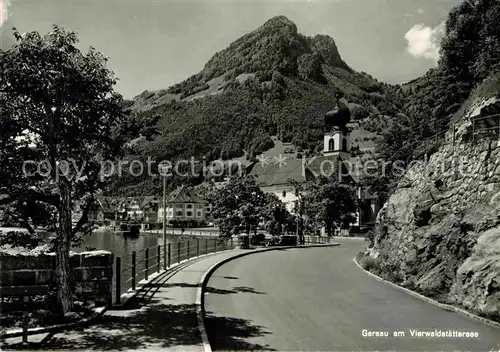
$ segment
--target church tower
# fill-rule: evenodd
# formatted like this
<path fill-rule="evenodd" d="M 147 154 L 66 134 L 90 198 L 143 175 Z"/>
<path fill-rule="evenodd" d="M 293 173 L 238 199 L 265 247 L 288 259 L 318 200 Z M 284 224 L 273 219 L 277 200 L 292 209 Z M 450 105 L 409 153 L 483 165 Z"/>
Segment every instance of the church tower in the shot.
<path fill-rule="evenodd" d="M 336 96 L 336 106 L 334 110 L 330 111 L 325 114 L 325 124 L 329 130 L 324 136 L 324 141 L 323 156 L 339 156 L 345 161 L 350 160 L 351 149 L 350 132 L 348 125 L 351 119 L 350 112 L 347 101 L 342 96 L 339 92 Z"/>
<path fill-rule="evenodd" d="M 343 130 L 339 129 L 335 129 L 335 130 L 325 133 L 324 137 L 324 141 L 323 156 L 340 156 L 344 160 L 350 160 L 351 154 L 351 146 L 350 133 L 347 129 Z"/>

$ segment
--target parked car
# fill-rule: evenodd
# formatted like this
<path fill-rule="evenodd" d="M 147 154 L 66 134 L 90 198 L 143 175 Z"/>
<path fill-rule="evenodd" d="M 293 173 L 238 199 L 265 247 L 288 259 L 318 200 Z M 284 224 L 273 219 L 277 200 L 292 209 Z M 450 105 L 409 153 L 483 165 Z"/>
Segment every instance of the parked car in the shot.
<path fill-rule="evenodd" d="M 282 235 L 281 238 L 280 245 L 283 246 L 297 246 L 298 242 L 298 239 L 296 235 Z"/>
<path fill-rule="evenodd" d="M 258 233 L 255 235 L 256 234 L 252 234 L 251 240 L 251 244 L 254 245 L 263 245 L 265 241 L 266 237 L 264 233 Z"/>
<path fill-rule="evenodd" d="M 266 246 L 279 246 L 281 241 L 281 237 L 279 236 L 272 236 L 271 238 L 266 241 Z"/>

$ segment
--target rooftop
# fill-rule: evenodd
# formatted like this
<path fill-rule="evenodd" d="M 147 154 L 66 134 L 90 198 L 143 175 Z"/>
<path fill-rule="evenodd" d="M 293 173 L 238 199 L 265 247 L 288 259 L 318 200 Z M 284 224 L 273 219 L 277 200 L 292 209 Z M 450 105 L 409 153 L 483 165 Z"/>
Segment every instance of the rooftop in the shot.
<path fill-rule="evenodd" d="M 341 176 L 344 182 L 355 182 L 356 178 L 348 169 L 341 157 L 337 156 L 325 156 L 321 155 L 306 159 L 288 158 L 282 163 L 275 162 L 271 161 L 267 162 L 256 162 L 247 169 L 248 174 L 256 177 L 256 181 L 259 186 L 268 186 L 289 185 L 289 180 L 293 180 L 302 183 L 312 180 L 322 175 L 328 178 L 337 179 Z"/>

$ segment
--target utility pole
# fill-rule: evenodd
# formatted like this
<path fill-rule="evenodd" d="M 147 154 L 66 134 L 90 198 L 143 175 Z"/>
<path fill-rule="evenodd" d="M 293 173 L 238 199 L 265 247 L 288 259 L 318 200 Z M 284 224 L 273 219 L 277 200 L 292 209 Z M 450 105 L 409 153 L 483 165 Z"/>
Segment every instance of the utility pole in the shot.
<path fill-rule="evenodd" d="M 167 244 L 166 227 L 166 184 L 167 176 L 164 172 L 163 177 L 163 226 L 163 239 L 164 257 L 164 261 L 166 257 Z"/>
<path fill-rule="evenodd" d="M 252 247 L 251 240 L 252 236 L 251 233 L 252 229 L 252 225 L 250 222 L 249 233 L 249 249 L 253 248 Z"/>
<path fill-rule="evenodd" d="M 298 240 L 299 232 L 299 222 L 298 213 L 296 216 L 296 234 Z"/>

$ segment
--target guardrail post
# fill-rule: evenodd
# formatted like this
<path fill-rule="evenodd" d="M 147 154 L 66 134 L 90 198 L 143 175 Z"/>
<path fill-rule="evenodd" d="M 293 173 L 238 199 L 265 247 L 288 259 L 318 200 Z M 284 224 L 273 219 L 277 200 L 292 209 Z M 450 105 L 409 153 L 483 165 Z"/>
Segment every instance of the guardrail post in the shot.
<path fill-rule="evenodd" d="M 157 248 L 157 272 L 160 272 L 161 266 L 161 246 L 158 245 Z"/>
<path fill-rule="evenodd" d="M 472 137 L 473 137 L 472 139 L 473 145 L 475 141 L 475 119 L 473 116 L 472 120 L 473 124 L 472 125 Z"/>
<path fill-rule="evenodd" d="M 171 265 L 171 243 L 168 243 L 168 267 L 172 266 Z"/>
<path fill-rule="evenodd" d="M 181 257 L 181 243 L 179 240 L 177 243 L 177 261 L 178 263 L 182 260 L 180 259 Z"/>
<path fill-rule="evenodd" d="M 188 239 L 187 244 L 187 259 L 191 258 L 190 257 L 190 242 Z"/>
<path fill-rule="evenodd" d="M 132 269 L 131 267 L 132 273 L 132 281 L 131 279 L 132 285 L 132 289 L 135 290 L 136 288 L 136 253 L 134 250 L 132 253 Z"/>
<path fill-rule="evenodd" d="M 208 244 L 208 240 L 206 237 L 205 242 L 205 254 L 208 254 L 208 247 L 209 249 Z"/>
<path fill-rule="evenodd" d="M 212 240 L 214 241 L 214 252 L 217 252 L 217 240 L 216 239 Z"/>
<path fill-rule="evenodd" d="M 453 128 L 452 139 L 452 144 L 454 147 L 455 139 L 455 123 L 453 123 L 453 127 L 451 128 Z"/>
<path fill-rule="evenodd" d="M 120 289 L 121 291 L 121 259 L 120 257 L 116 257 L 116 265 L 115 270 L 116 274 L 115 287 L 115 300 L 117 304 L 120 304 L 121 294 Z"/>
<path fill-rule="evenodd" d="M 499 115 L 497 120 L 498 128 L 497 140 L 499 140 L 500 138 L 500 115 Z"/>
<path fill-rule="evenodd" d="M 232 235 L 230 239 L 230 244 L 231 248 L 229 249 L 234 249 L 233 239 Z"/>
<path fill-rule="evenodd" d="M 165 242 L 163 246 L 164 247 L 163 250 L 163 258 L 164 270 L 167 270 L 167 246 Z"/>
<path fill-rule="evenodd" d="M 146 248 L 145 251 L 145 280 L 148 280 L 148 276 L 149 260 L 149 248 Z"/>
<path fill-rule="evenodd" d="M 197 256 L 201 255 L 200 254 L 199 249 L 199 239 L 196 239 Z"/>
<path fill-rule="evenodd" d="M 29 301 L 29 297 L 25 296 L 24 295 L 23 300 L 25 307 L 24 306 L 25 309 L 23 313 L 23 322 L 22 331 L 23 329 L 22 342 L 24 343 L 28 343 L 28 312 L 26 309 L 27 302 Z"/>

